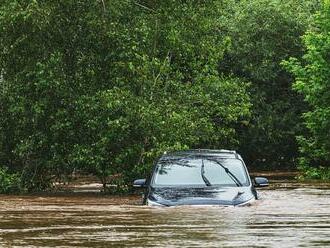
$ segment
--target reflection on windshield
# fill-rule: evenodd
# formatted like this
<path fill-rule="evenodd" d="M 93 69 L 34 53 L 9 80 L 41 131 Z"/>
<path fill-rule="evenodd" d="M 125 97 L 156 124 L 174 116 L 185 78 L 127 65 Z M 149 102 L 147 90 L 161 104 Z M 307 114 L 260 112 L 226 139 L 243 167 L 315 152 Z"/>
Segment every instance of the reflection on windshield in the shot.
<path fill-rule="evenodd" d="M 218 165 L 217 161 L 232 172 L 242 184 L 242 186 L 248 186 L 249 184 L 245 168 L 239 159 L 223 158 L 216 158 L 216 161 L 209 160 L 206 158 L 168 158 L 160 161 L 157 166 L 153 179 L 153 185 L 160 186 L 194 185 L 205 186 L 205 181 L 202 176 L 201 171 L 211 185 L 222 186 L 231 186 L 235 187 L 236 183 L 230 175 L 226 172 L 224 168 Z M 201 167 L 204 163 L 204 168 Z"/>

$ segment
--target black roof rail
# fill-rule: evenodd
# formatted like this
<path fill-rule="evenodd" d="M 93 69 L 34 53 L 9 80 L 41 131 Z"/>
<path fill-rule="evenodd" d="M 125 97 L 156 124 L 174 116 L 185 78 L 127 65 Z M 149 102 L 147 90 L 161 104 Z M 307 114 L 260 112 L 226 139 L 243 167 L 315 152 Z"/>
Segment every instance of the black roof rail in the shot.
<path fill-rule="evenodd" d="M 185 150 L 170 152 L 165 151 L 163 154 L 164 155 L 168 154 L 183 153 L 197 152 L 214 153 L 221 153 L 234 154 L 237 159 L 239 158 L 237 152 L 234 150 L 218 149 L 188 149 L 190 150 Z"/>

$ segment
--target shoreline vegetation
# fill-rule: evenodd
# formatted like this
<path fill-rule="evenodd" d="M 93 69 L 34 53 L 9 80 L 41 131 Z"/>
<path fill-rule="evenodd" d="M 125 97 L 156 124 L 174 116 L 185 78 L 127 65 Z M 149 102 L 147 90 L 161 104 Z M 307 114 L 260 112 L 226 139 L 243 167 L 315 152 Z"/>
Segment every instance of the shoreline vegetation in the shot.
<path fill-rule="evenodd" d="M 133 197 L 141 196 L 143 192 L 143 189 L 136 189 L 131 186 L 133 185 L 107 185 L 106 190 L 97 178 L 91 175 L 85 175 L 83 176 L 79 176 L 67 182 L 56 183 L 46 190 L 40 191 L 29 191 L 14 190 L 6 192 L 0 192 L 0 194 L 25 196 L 56 197 L 76 196 L 91 197 L 118 197 L 122 196 Z M 301 177 L 301 172 L 297 171 L 256 171 L 250 173 L 251 177 L 261 176 L 266 177 L 270 180 L 271 183 L 269 189 L 264 190 L 281 189 L 286 188 L 286 189 L 306 187 L 310 188 L 325 189 L 330 188 L 330 184 L 329 180 L 315 179 L 307 179 Z"/>
<path fill-rule="evenodd" d="M 92 175 L 106 190 L 108 185 L 117 185 L 116 193 L 129 192 L 132 179 L 147 177 L 155 160 L 166 151 L 202 148 L 238 150 L 251 170 L 286 171 L 299 170 L 298 180 L 330 180 L 330 59 L 330 4 L 328 0 L 262 0 L 166 1 L 132 0 L 76 1 L 72 0 L 36 1 L 4 0 L 0 6 L 0 193 L 49 192 L 57 182 L 69 183 L 74 175 Z"/>

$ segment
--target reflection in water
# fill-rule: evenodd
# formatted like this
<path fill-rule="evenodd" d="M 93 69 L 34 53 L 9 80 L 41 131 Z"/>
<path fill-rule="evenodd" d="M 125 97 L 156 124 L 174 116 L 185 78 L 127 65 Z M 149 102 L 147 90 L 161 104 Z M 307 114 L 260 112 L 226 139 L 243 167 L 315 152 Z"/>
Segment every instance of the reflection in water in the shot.
<path fill-rule="evenodd" d="M 259 192 L 262 199 L 252 206 L 248 207 L 190 207 L 154 208 L 135 205 L 141 200 L 136 197 L 117 198 L 97 197 L 16 197 L 0 196 L 0 247 L 131 247 L 149 247 L 153 246 L 164 247 L 257 247 L 323 247 L 330 246 L 330 189 L 297 188 L 299 189 L 290 189 L 263 190 Z"/>

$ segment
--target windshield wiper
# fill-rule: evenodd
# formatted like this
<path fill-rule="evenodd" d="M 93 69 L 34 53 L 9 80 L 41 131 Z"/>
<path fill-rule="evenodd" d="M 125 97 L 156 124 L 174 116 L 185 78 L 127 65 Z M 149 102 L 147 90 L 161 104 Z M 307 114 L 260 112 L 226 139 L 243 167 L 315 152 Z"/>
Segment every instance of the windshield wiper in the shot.
<path fill-rule="evenodd" d="M 223 168 L 225 171 L 232 179 L 238 187 L 242 187 L 243 185 L 240 181 L 228 168 L 223 165 L 218 161 L 215 159 L 208 158 L 206 159 L 214 162 Z"/>
<path fill-rule="evenodd" d="M 208 179 L 207 179 L 205 175 L 204 164 L 203 159 L 202 159 L 201 174 L 203 180 L 207 186 L 212 186 L 212 185 Z"/>

